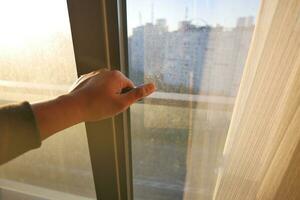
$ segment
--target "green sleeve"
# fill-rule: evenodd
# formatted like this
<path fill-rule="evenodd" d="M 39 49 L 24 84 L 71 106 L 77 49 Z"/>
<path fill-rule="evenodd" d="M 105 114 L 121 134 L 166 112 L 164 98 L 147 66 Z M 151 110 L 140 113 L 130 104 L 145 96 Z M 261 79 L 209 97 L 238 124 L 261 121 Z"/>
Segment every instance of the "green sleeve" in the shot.
<path fill-rule="evenodd" d="M 23 103 L 4 106 L 0 107 L 0 165 L 30 150 L 37 148 L 41 146 L 41 141 L 40 136 L 35 119 L 33 112 L 29 103 L 24 101 Z"/>

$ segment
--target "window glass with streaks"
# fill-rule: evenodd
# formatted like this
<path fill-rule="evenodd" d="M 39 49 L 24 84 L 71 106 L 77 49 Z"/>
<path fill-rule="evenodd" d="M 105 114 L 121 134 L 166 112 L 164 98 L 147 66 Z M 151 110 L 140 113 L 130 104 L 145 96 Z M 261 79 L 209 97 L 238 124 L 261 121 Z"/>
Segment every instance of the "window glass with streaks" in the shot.
<path fill-rule="evenodd" d="M 76 80 L 77 75 L 70 28 L 66 1 L 56 0 L 0 0 L 0 104 L 3 105 L 8 103 L 25 101 L 34 102 L 55 97 L 68 91 L 69 86 Z M 6 200 L 17 199 L 96 199 L 94 184 L 87 141 L 84 124 L 79 124 L 53 136 L 43 142 L 41 148 L 28 152 L 0 167 L 0 199 Z"/>
<path fill-rule="evenodd" d="M 212 199 L 218 174 L 222 171 L 223 150 L 235 100 L 237 94 L 255 25 L 255 20 L 260 0 L 247 1 L 241 0 L 214 0 L 210 1 L 204 0 L 127 0 L 127 11 L 129 76 L 138 84 L 153 81 L 158 88 L 156 92 L 142 102 L 131 107 L 131 128 L 133 167 L 134 198 L 140 200 L 187 200 Z"/>

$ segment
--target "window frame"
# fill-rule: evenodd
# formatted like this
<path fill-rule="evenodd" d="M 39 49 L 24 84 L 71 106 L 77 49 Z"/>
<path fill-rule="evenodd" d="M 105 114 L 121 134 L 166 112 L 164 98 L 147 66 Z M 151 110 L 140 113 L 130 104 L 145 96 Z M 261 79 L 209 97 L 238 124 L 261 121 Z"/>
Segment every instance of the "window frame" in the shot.
<path fill-rule="evenodd" d="M 73 43 L 76 64 L 78 76 L 96 70 L 104 68 L 114 69 L 122 71 L 126 75 L 128 75 L 127 39 L 126 8 L 126 0 L 89 0 L 81 1 L 67 0 L 68 9 Z M 133 199 L 131 147 L 130 130 L 130 120 L 129 109 L 127 111 L 114 117 L 97 122 L 86 122 L 86 128 L 87 136 L 97 199 L 108 199 L 112 200 L 117 199 Z"/>

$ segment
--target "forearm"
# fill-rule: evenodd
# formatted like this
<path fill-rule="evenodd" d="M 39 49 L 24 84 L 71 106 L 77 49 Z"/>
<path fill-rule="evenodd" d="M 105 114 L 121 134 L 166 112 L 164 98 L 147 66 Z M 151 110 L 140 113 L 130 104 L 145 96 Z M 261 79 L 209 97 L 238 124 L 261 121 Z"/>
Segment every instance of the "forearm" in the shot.
<path fill-rule="evenodd" d="M 82 115 L 79 108 L 78 103 L 71 95 L 64 95 L 48 101 L 32 104 L 32 109 L 35 116 L 40 133 L 42 141 L 55 133 L 64 129 L 72 126 L 81 122 L 82 122 Z"/>

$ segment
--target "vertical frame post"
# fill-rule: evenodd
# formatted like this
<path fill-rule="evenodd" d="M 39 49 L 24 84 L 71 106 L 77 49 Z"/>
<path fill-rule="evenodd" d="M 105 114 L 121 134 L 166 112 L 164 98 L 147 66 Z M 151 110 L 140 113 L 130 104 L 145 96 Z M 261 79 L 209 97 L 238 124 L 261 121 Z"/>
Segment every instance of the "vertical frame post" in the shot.
<path fill-rule="evenodd" d="M 118 69 L 128 74 L 127 61 L 127 34 L 123 35 L 126 29 L 126 12 L 125 1 L 111 0 L 87 0 L 83 1 L 75 0 L 67 0 L 76 63 L 78 76 L 102 68 Z M 94 179 L 97 198 L 103 200 L 128 200 L 132 199 L 132 175 L 129 129 L 129 113 L 128 111 L 113 118 L 91 123 L 86 123 L 86 128 Z"/>

